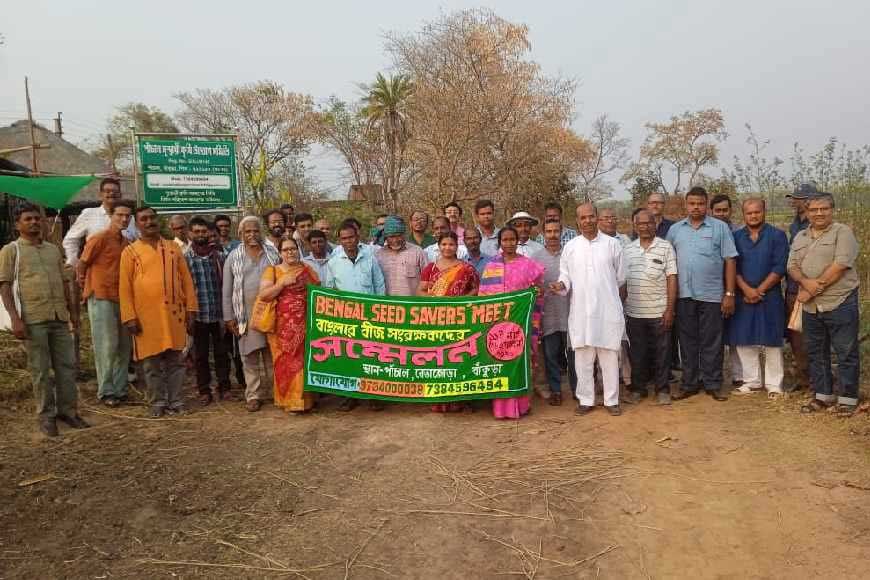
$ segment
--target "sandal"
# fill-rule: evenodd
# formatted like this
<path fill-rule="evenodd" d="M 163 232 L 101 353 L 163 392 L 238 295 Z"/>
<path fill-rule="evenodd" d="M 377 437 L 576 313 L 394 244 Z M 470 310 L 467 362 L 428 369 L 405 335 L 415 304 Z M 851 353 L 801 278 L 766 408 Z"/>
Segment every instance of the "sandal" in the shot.
<path fill-rule="evenodd" d="M 801 406 L 800 412 L 805 414 L 824 411 L 829 407 L 829 405 L 817 399 L 812 399 L 807 403 Z"/>
<path fill-rule="evenodd" d="M 838 404 L 836 407 L 834 412 L 841 417 L 848 417 L 853 415 L 857 410 L 857 404 L 853 405 L 843 404 Z"/>

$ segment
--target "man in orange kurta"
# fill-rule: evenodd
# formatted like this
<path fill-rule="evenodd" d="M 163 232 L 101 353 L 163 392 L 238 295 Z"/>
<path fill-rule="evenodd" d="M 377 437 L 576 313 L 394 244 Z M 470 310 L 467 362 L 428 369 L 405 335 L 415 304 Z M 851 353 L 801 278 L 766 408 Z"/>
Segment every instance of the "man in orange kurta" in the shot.
<path fill-rule="evenodd" d="M 185 371 L 182 353 L 198 306 L 196 294 L 186 261 L 176 243 L 161 238 L 158 218 L 154 208 L 140 207 L 135 212 L 136 224 L 141 234 L 141 239 L 125 248 L 121 256 L 119 289 L 121 320 L 133 336 L 133 353 L 135 360 L 142 362 L 152 417 L 159 418 L 165 413 L 178 413 L 184 410 L 181 394 Z"/>

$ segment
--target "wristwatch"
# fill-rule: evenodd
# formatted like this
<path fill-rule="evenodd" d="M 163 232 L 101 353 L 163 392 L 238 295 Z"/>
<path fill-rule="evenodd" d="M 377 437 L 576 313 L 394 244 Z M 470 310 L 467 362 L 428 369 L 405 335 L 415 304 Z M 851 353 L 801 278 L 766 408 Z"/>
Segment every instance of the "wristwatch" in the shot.
<path fill-rule="evenodd" d="M 735 297 L 735 292 L 731 291 L 726 291 L 725 294 L 725 296 L 730 297 Z"/>

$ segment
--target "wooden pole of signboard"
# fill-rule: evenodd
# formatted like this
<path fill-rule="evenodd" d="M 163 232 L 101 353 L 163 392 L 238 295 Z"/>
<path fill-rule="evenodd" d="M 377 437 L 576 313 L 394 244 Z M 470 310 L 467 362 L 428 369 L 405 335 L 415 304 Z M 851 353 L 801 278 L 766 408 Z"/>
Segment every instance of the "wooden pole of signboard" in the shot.
<path fill-rule="evenodd" d="M 138 208 L 141 204 L 141 200 L 139 184 L 138 144 L 137 135 L 135 132 L 135 125 L 131 124 L 129 128 L 130 132 L 130 138 L 133 167 L 132 168 L 134 184 L 134 189 L 136 193 L 136 205 Z"/>

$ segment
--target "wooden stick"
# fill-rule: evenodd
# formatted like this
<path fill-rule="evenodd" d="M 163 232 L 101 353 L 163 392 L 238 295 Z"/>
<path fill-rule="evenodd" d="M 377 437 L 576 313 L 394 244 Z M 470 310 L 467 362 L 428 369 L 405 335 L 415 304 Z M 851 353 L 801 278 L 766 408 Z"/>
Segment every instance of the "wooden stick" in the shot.
<path fill-rule="evenodd" d="M 337 501 L 341 501 L 341 498 L 328 494 L 319 491 L 315 488 L 303 485 L 275 474 L 275 473 L 266 471 L 265 473 L 272 476 L 279 480 L 291 485 L 297 488 L 317 494 Z"/>
<path fill-rule="evenodd" d="M 510 513 L 484 513 L 476 512 L 454 511 L 427 509 L 415 509 L 402 511 L 394 510 L 377 510 L 400 515 L 420 514 L 437 515 L 451 515 L 484 517 L 501 518 L 523 518 L 547 521 L 546 518 L 535 516 Z"/>
<path fill-rule="evenodd" d="M 389 520 L 382 520 L 376 530 L 370 534 L 362 544 L 355 551 L 350 559 L 345 561 L 345 571 L 344 580 L 348 580 L 351 569 L 359 556 L 365 549 L 374 537 L 378 535 L 384 526 Z"/>

